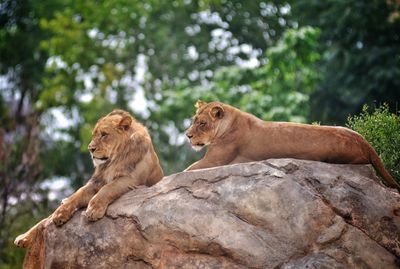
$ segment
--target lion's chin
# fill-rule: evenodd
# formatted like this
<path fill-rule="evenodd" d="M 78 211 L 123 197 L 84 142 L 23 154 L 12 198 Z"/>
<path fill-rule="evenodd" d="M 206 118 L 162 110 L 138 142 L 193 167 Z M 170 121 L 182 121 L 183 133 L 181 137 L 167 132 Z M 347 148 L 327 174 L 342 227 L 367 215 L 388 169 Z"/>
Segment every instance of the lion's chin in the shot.
<path fill-rule="evenodd" d="M 205 146 L 205 144 L 197 144 L 193 145 L 194 144 L 191 145 L 192 147 L 195 151 L 199 151 L 203 149 Z"/>
<path fill-rule="evenodd" d="M 98 158 L 92 157 L 92 160 L 95 167 L 96 167 L 105 163 L 106 161 L 107 163 L 108 158 Z"/>

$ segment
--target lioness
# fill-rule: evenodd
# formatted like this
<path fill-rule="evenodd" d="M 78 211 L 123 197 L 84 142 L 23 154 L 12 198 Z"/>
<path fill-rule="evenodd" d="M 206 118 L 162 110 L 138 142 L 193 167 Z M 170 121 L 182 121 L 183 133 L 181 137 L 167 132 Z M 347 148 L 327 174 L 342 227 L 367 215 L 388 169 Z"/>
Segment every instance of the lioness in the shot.
<path fill-rule="evenodd" d="M 294 158 L 335 163 L 360 164 L 372 164 L 387 184 L 389 186 L 400 190 L 400 186 L 385 169 L 379 157 L 371 145 L 359 134 L 349 129 L 343 127 L 321 126 L 284 122 L 266 122 L 248 113 L 243 112 L 229 105 L 218 102 L 207 103 L 199 100 L 195 106 L 197 110 L 192 122 L 186 133 L 194 150 L 200 150 L 203 146 L 208 146 L 208 150 L 203 158 L 189 166 L 186 170 L 199 169 L 230 164 L 262 160 L 272 158 Z"/>
<path fill-rule="evenodd" d="M 109 204 L 126 192 L 140 185 L 150 186 L 160 181 L 163 176 L 163 172 L 156 154 L 154 150 L 150 136 L 145 127 L 135 120 L 128 112 L 121 110 L 115 110 L 110 113 L 98 121 L 92 133 L 92 139 L 88 147 L 95 167 L 95 171 L 88 183 L 62 202 L 52 215 L 40 222 L 25 233 L 17 237 L 14 243 L 20 247 L 29 247 L 33 245 L 37 253 L 31 255 L 43 255 L 38 253 L 44 250 L 41 245 L 43 228 L 53 221 L 58 227 L 69 220 L 77 209 L 87 206 L 85 214 L 90 221 L 96 221 L 104 216 Z M 24 268 L 35 268 L 35 266 L 26 266 L 26 260 Z M 32 262 L 36 262 L 31 258 Z"/>

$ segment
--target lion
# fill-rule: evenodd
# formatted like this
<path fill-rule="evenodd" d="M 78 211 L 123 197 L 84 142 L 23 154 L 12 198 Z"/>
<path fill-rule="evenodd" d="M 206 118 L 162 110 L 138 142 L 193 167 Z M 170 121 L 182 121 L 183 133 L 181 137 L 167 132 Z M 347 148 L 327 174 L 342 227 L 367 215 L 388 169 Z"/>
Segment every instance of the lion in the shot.
<path fill-rule="evenodd" d="M 186 132 L 192 146 L 195 150 L 199 150 L 208 145 L 207 151 L 202 159 L 189 166 L 186 170 L 190 170 L 206 168 L 230 164 L 264 160 L 271 158 L 292 158 L 343 164 L 372 164 L 388 186 L 400 190 L 400 186 L 388 172 L 374 149 L 361 135 L 356 132 L 344 127 L 323 126 L 285 122 L 270 122 L 264 121 L 250 114 L 228 105 L 220 102 L 212 102 L 208 103 L 198 100 L 195 106 L 197 109 L 190 126 Z"/>
<path fill-rule="evenodd" d="M 152 186 L 162 179 L 163 172 L 146 128 L 132 117 L 128 112 L 121 110 L 115 110 L 98 120 L 92 133 L 92 139 L 88 146 L 95 169 L 91 178 L 84 186 L 62 202 L 52 215 L 37 224 L 25 233 L 17 237 L 14 243 L 19 247 L 25 247 L 29 248 L 24 264 L 24 268 L 40 268 L 44 258 L 43 235 L 44 228 L 51 223 L 60 226 L 67 222 L 79 208 L 87 207 L 84 213 L 89 221 L 95 221 L 100 219 L 105 215 L 108 205 L 128 191 L 141 185 Z"/>

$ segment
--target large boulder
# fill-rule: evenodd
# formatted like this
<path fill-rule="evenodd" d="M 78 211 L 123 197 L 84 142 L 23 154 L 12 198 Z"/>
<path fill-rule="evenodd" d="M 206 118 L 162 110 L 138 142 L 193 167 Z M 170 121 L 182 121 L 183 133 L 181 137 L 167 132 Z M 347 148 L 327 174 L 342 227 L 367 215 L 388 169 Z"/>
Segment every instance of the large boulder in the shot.
<path fill-rule="evenodd" d="M 399 268 L 400 244 L 400 195 L 394 190 L 382 186 L 369 165 L 339 165 L 291 159 L 273 159 L 265 161 L 233 165 L 180 173 L 166 177 L 154 187 L 133 190 L 114 202 L 108 209 L 106 217 L 90 224 L 79 210 L 70 221 L 60 228 L 50 225 L 44 233 L 45 247 L 45 268 L 244 268 Z"/>

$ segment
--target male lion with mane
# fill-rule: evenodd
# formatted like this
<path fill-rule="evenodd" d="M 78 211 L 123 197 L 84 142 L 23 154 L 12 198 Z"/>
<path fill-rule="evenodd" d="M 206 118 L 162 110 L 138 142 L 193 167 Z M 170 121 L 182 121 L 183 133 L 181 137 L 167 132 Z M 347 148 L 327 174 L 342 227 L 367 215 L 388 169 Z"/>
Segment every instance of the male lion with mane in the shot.
<path fill-rule="evenodd" d="M 208 103 L 198 100 L 195 106 L 197 110 L 192 122 L 186 133 L 194 149 L 199 150 L 205 146 L 209 147 L 203 158 L 189 166 L 186 170 L 192 170 L 237 163 L 263 160 L 271 158 L 292 158 L 346 164 L 372 164 L 388 186 L 400 190 L 400 186 L 386 170 L 382 162 L 373 147 L 359 134 L 347 128 L 328 126 L 319 126 L 286 122 L 267 122 L 233 107 L 219 102 L 212 102 Z"/>
<path fill-rule="evenodd" d="M 93 175 L 86 185 L 81 188 L 69 197 L 63 200 L 61 204 L 52 215 L 37 224 L 25 233 L 17 237 L 14 243 L 20 247 L 29 247 L 24 263 L 24 268 L 41 268 L 43 264 L 44 251 L 43 242 L 43 232 L 45 227 L 53 222 L 59 227 L 69 220 L 77 209 L 87 206 L 85 214 L 89 221 L 96 221 L 105 215 L 108 205 L 125 193 L 139 185 L 152 186 L 163 178 L 163 172 L 146 128 L 132 117 L 128 112 L 121 110 L 114 110 L 103 118 L 99 119 L 92 133 L 92 140 L 88 146 L 95 168 Z"/>

